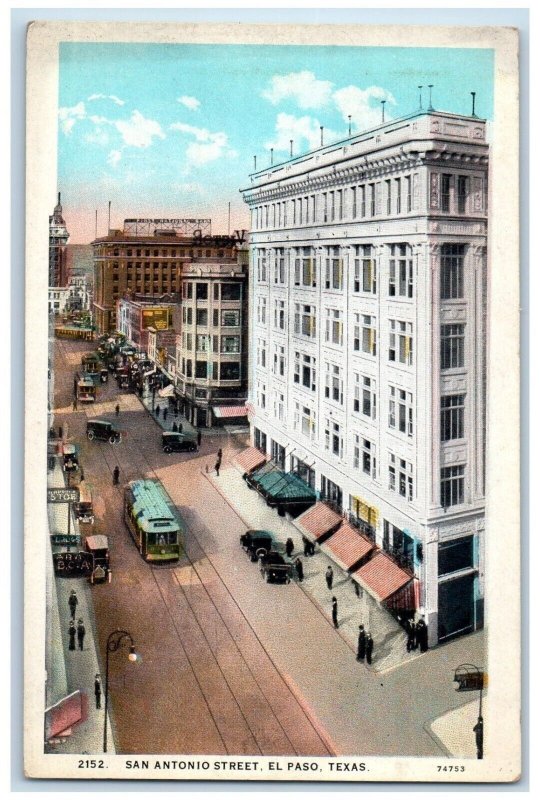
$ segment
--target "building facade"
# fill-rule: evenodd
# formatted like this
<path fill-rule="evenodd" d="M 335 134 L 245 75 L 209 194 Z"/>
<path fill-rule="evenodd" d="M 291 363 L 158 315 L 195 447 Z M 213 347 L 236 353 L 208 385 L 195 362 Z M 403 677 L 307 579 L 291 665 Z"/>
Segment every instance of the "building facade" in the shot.
<path fill-rule="evenodd" d="M 253 443 L 287 469 L 295 471 L 415 577 L 416 611 L 426 616 L 430 646 L 483 626 L 486 384 L 487 224 L 488 150 L 485 122 L 475 117 L 422 111 L 253 174 L 243 196 L 251 211 L 250 277 L 250 424 Z"/>
<path fill-rule="evenodd" d="M 182 303 L 180 327 L 176 348 L 176 386 L 184 414 L 196 426 L 212 426 L 216 418 L 226 413 L 234 417 L 234 406 L 238 407 L 238 416 L 245 416 L 245 403 L 247 392 L 247 314 L 248 292 L 248 250 L 237 249 L 227 257 L 196 257 L 182 269 Z"/>
<path fill-rule="evenodd" d="M 173 311 L 177 304 L 169 302 L 160 302 L 150 297 L 137 297 L 133 299 L 124 298 L 117 301 L 117 309 L 116 318 L 118 331 L 124 335 L 129 343 L 144 351 L 148 352 L 149 333 L 150 329 L 160 331 L 173 330 Z"/>
<path fill-rule="evenodd" d="M 58 201 L 51 216 L 49 216 L 49 274 L 48 287 L 65 287 L 67 283 L 68 279 L 66 252 L 66 247 L 69 237 L 65 221 L 62 215 L 61 194 L 58 192 Z"/>

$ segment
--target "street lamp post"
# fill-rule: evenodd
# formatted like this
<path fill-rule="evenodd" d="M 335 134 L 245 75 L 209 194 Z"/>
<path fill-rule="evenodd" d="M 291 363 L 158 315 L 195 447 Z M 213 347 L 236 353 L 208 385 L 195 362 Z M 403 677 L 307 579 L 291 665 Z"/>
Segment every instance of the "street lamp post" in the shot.
<path fill-rule="evenodd" d="M 479 712 L 477 722 L 473 729 L 476 738 L 477 756 L 478 759 L 483 759 L 483 719 L 482 710 L 483 690 L 486 685 L 486 676 L 485 672 L 472 664 L 461 664 L 455 670 L 453 683 L 455 684 L 457 691 L 479 691 Z"/>
<path fill-rule="evenodd" d="M 105 686 L 105 704 L 104 711 L 105 717 L 104 722 L 103 745 L 103 752 L 107 753 L 107 736 L 109 685 L 109 654 L 118 650 L 121 646 L 124 639 L 129 640 L 129 650 L 128 659 L 133 662 L 138 661 L 138 655 L 135 649 L 133 638 L 129 632 L 122 630 L 115 630 L 108 636 L 106 648 L 106 663 Z"/>

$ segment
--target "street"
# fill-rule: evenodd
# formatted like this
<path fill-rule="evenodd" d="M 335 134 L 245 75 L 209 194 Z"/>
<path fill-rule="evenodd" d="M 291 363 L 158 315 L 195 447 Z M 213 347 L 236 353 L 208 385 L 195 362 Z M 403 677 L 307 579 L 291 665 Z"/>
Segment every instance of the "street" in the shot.
<path fill-rule="evenodd" d="M 103 675 L 107 635 L 115 629 L 129 630 L 143 659 L 139 665 L 128 662 L 125 649 L 111 655 L 110 707 L 116 748 L 118 753 L 352 755 L 441 756 L 441 749 L 427 731 L 428 722 L 464 702 L 452 687 L 452 667 L 482 652 L 482 633 L 460 638 L 382 676 L 365 669 L 311 599 L 294 582 L 285 586 L 265 584 L 237 542 L 245 527 L 235 510 L 206 477 L 206 468 L 212 469 L 218 447 L 224 447 L 224 466 L 232 460 L 234 444 L 225 436 L 204 436 L 199 454 L 161 452 L 161 429 L 135 395 L 118 392 L 113 375 L 98 391 L 98 402 L 72 409 L 73 375 L 89 343 L 57 340 L 55 366 L 55 426 L 62 425 L 69 440 L 78 444 L 87 485 L 92 489 L 96 519 L 94 531 L 110 538 L 112 583 L 92 587 L 96 638 Z M 141 559 L 122 518 L 123 484 L 143 476 L 160 478 L 186 523 L 186 556 L 175 566 L 150 566 Z M 124 436 L 120 445 L 87 441 L 85 433 L 88 417 L 115 421 Z M 113 487 L 112 472 L 118 464 L 121 484 Z"/>

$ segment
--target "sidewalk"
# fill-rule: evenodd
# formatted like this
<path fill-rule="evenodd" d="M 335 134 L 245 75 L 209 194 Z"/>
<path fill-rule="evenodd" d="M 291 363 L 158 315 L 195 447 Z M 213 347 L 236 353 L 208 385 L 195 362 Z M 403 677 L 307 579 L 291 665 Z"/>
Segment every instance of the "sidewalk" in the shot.
<path fill-rule="evenodd" d="M 442 749 L 446 751 L 448 755 L 458 758 L 477 758 L 474 728 L 478 720 L 479 703 L 477 699 L 458 708 L 448 712 L 427 725 L 426 729 Z M 484 730 L 489 723 L 486 719 L 485 705 L 482 711 Z"/>
<path fill-rule="evenodd" d="M 98 754 L 103 752 L 104 706 L 105 701 L 104 692 L 105 678 L 102 674 L 101 710 L 95 708 L 94 685 L 95 675 L 101 672 L 95 645 L 93 607 L 90 585 L 86 578 L 64 579 L 55 577 L 53 573 L 51 590 L 53 606 L 47 609 L 50 617 L 47 627 L 51 631 L 49 643 L 51 651 L 48 655 L 47 703 L 52 703 L 79 689 L 86 691 L 88 698 L 88 716 L 85 721 L 76 725 L 62 743 L 46 746 L 46 752 L 65 754 L 71 753 Z M 68 600 L 71 589 L 76 590 L 78 600 L 75 621 L 82 617 L 85 628 L 84 649 L 72 651 L 68 649 L 69 640 L 68 629 L 71 616 Z M 67 504 L 48 504 L 49 533 L 67 533 L 68 523 Z M 65 483 L 63 471 L 57 459 L 54 469 L 48 473 L 48 487 L 63 487 Z M 108 725 L 108 752 L 115 753 L 114 741 L 109 718 Z M 72 512 L 70 526 L 72 534 L 79 533 L 78 524 Z M 53 548 L 59 551 L 64 548 Z"/>
<path fill-rule="evenodd" d="M 160 408 L 159 418 L 152 409 L 152 393 L 146 389 L 141 397 L 136 392 L 135 395 L 152 416 L 159 426 L 165 431 L 172 431 L 174 422 L 177 426 L 182 425 L 182 432 L 196 439 L 198 430 L 180 413 L 175 415 L 167 397 L 162 399 L 156 390 L 155 398 L 154 409 Z M 164 419 L 163 413 L 166 408 L 168 412 L 166 420 Z M 201 434 L 204 435 L 204 429 L 201 429 Z"/>
<path fill-rule="evenodd" d="M 320 550 L 310 557 L 304 557 L 301 533 L 290 519 L 278 516 L 276 510 L 270 508 L 255 490 L 250 490 L 237 469 L 230 465 L 224 465 L 218 478 L 213 471 L 205 475 L 245 522 L 247 528 L 267 530 L 275 534 L 284 547 L 287 537 L 294 541 L 293 561 L 300 556 L 304 569 L 304 580 L 299 585 L 312 601 L 328 619 L 331 626 L 331 600 L 334 595 L 338 602 L 339 633 L 356 655 L 359 625 L 363 624 L 366 631 L 370 632 L 374 641 L 373 660 L 369 670 L 379 673 L 384 673 L 404 663 L 420 658 L 418 650 L 408 653 L 406 649 L 406 633 L 396 620 L 365 591 L 358 597 L 355 592 L 354 583 L 347 573 Z M 333 588 L 328 590 L 324 574 L 330 564 L 334 573 Z"/>

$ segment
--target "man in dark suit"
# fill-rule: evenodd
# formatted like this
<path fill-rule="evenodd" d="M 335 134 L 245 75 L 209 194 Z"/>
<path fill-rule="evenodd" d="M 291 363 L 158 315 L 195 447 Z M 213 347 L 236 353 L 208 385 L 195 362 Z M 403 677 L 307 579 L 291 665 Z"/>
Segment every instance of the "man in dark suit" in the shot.
<path fill-rule="evenodd" d="M 332 618 L 333 624 L 336 629 L 339 627 L 338 618 L 338 608 L 337 599 L 334 595 L 334 597 L 332 597 Z"/>
<path fill-rule="evenodd" d="M 357 661 L 364 661 L 366 653 L 366 634 L 364 629 L 364 625 L 359 625 L 359 630 L 357 652 Z"/>

